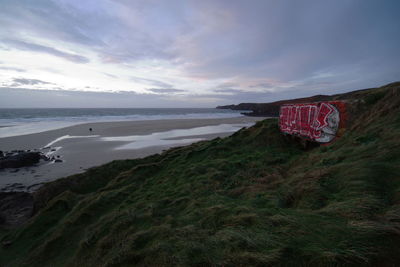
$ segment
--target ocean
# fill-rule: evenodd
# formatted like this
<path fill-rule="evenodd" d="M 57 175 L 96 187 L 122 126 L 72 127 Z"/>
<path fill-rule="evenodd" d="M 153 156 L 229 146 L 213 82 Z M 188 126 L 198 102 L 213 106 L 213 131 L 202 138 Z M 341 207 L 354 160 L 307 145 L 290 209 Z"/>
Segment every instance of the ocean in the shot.
<path fill-rule="evenodd" d="M 125 121 L 153 120 L 172 119 L 186 119 L 209 118 L 225 118 L 241 116 L 240 111 L 210 108 L 47 108 L 25 109 L 0 109 L 0 138 L 41 132 L 70 126 L 83 123 L 96 122 Z"/>

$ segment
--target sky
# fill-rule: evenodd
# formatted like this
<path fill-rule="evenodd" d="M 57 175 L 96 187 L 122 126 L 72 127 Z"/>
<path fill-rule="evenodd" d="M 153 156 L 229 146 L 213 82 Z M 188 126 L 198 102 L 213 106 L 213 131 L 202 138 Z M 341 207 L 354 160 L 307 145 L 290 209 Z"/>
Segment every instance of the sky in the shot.
<path fill-rule="evenodd" d="M 165 0 L 0 0 L 0 108 L 26 107 L 208 107 L 245 102 L 266 102 L 318 94 L 332 94 L 373 87 L 400 80 L 400 1 L 395 0 Z"/>

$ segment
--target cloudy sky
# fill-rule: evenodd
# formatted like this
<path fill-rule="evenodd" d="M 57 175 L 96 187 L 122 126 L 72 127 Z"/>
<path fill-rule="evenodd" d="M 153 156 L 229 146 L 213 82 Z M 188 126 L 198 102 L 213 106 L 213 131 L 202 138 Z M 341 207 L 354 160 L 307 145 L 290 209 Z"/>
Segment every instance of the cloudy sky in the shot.
<path fill-rule="evenodd" d="M 329 94 L 377 86 L 400 80 L 400 0 L 210 0 L 0 0 L 0 107 L 212 107 L 216 105 L 246 102 L 267 102 L 282 99 L 320 94 Z"/>

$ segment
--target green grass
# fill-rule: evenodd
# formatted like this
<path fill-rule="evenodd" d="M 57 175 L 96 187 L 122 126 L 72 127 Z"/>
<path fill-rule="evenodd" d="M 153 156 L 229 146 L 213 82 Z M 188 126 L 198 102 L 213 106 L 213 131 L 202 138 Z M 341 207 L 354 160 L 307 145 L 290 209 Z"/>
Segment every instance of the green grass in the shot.
<path fill-rule="evenodd" d="M 395 265 L 400 262 L 400 144 L 400 93 L 397 85 L 376 89 L 380 97 L 375 95 L 371 101 L 363 100 L 364 104 L 356 112 L 358 119 L 351 122 L 345 134 L 333 144 L 306 151 L 296 142 L 280 134 L 276 120 L 265 120 L 248 129 L 244 129 L 227 138 L 220 138 L 174 149 L 142 159 L 112 162 L 81 174 L 53 182 L 43 187 L 35 196 L 37 214 L 26 224 L 14 230 L 0 229 L 0 241 L 12 241 L 12 246 L 0 249 L 0 264 L 8 266 L 182 266 L 218 265 L 223 266 L 254 265 L 375 265 L 380 264 Z M 377 94 L 367 90 L 368 95 Z"/>

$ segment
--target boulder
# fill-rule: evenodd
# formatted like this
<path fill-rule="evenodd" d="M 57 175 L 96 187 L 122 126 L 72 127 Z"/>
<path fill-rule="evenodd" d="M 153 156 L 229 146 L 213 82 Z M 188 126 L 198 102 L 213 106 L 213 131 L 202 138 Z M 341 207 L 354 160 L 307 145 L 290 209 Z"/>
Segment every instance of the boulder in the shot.
<path fill-rule="evenodd" d="M 17 168 L 31 166 L 39 162 L 42 155 L 38 152 L 20 152 L 20 153 L 9 155 L 0 159 L 0 169 L 9 168 Z"/>

